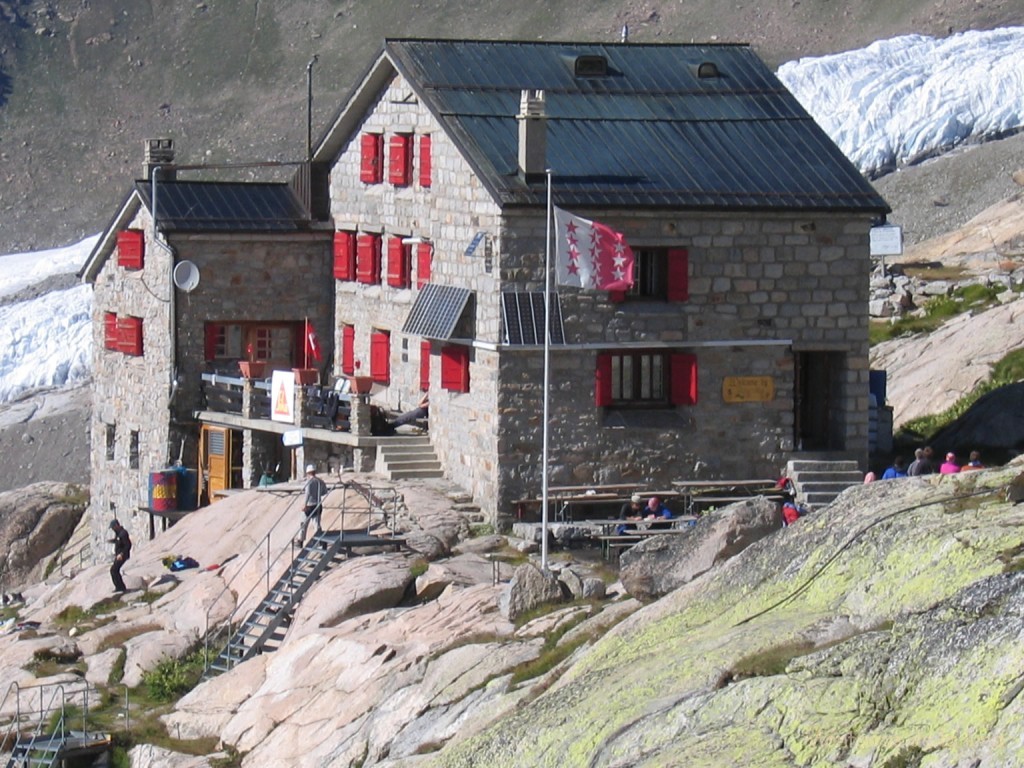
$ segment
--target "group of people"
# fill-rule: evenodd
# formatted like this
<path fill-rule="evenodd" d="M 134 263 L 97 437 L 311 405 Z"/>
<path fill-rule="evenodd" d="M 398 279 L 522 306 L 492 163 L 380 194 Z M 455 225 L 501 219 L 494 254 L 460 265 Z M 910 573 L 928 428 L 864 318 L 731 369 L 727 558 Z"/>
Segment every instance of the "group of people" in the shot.
<path fill-rule="evenodd" d="M 979 451 L 975 450 L 970 452 L 968 463 L 962 465 L 958 464 L 956 454 L 952 452 L 947 453 L 943 462 L 936 467 L 936 460 L 933 449 L 929 446 L 915 450 L 915 459 L 907 466 L 904 457 L 900 456 L 895 457 L 891 466 L 884 471 L 881 480 L 905 477 L 910 477 L 934 474 L 953 474 L 966 471 L 985 469 L 985 465 L 982 463 Z"/>
<path fill-rule="evenodd" d="M 636 493 L 621 507 L 618 520 L 626 521 L 616 526 L 616 534 L 621 535 L 629 530 L 636 530 L 635 522 L 644 521 L 672 520 L 674 516 L 671 510 L 656 495 L 649 498 L 645 505 L 640 494 Z"/>

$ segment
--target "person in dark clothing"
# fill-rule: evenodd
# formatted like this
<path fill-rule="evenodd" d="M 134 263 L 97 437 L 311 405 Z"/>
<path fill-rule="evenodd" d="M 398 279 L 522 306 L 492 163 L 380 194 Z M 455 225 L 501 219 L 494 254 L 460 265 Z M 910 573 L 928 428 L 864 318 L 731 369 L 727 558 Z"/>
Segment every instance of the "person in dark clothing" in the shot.
<path fill-rule="evenodd" d="M 128 591 L 121 575 L 121 570 L 124 564 L 130 557 L 132 543 L 127 530 L 116 519 L 111 521 L 109 528 L 113 531 L 113 538 L 108 541 L 114 544 L 114 560 L 109 570 L 115 593 L 122 593 Z"/>
<path fill-rule="evenodd" d="M 429 398 L 427 394 L 424 394 L 417 407 L 409 411 L 403 413 L 390 422 L 389 426 L 392 435 L 397 427 L 412 423 L 423 419 L 427 419 L 429 415 Z"/>

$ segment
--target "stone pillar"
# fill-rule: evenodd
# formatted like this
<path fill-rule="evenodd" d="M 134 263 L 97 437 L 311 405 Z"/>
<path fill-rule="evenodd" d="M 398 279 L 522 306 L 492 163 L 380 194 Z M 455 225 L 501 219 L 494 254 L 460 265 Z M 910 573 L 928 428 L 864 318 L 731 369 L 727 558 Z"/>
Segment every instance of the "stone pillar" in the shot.
<path fill-rule="evenodd" d="M 368 395 L 351 395 L 350 432 L 355 437 L 365 437 L 371 435 L 371 412 Z M 376 447 L 355 447 L 352 452 L 353 458 L 353 470 L 359 472 L 372 472 L 376 461 Z"/>

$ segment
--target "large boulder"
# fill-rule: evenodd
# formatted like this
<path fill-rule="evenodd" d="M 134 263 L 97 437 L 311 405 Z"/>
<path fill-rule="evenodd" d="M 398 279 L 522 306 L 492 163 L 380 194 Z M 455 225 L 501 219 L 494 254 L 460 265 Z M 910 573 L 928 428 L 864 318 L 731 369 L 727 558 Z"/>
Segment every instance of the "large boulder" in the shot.
<path fill-rule="evenodd" d="M 747 547 L 781 527 L 781 517 L 777 503 L 763 497 L 757 497 L 725 507 L 706 515 L 689 532 L 651 537 L 622 553 L 620 575 L 624 587 L 629 594 L 641 600 L 649 600 L 662 596 L 691 581 L 718 564 L 740 553 Z"/>
<path fill-rule="evenodd" d="M 542 604 L 560 602 L 563 598 L 562 588 L 556 576 L 549 570 L 545 570 L 532 563 L 525 563 L 516 569 L 507 589 L 503 594 L 500 603 L 500 608 L 503 616 L 513 622 L 519 617 Z"/>
<path fill-rule="evenodd" d="M 66 543 L 75 529 L 88 503 L 88 492 L 78 486 L 61 483 L 42 482 L 17 490 L 0 493 L 0 573 L 4 574 L 5 590 L 18 589 L 26 583 L 33 583 L 42 579 L 47 560 Z"/>

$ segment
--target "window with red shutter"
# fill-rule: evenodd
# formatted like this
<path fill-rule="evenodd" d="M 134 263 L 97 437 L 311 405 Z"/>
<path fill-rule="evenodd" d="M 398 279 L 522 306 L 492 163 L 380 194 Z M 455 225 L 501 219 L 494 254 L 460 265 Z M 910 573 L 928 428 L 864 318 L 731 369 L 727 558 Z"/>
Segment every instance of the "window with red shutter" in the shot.
<path fill-rule="evenodd" d="M 142 319 L 137 317 L 123 317 L 118 319 L 118 325 L 119 347 L 121 352 L 127 355 L 136 356 L 143 356 L 143 334 Z"/>
<path fill-rule="evenodd" d="M 371 376 L 374 381 L 379 383 L 388 384 L 390 380 L 390 333 L 383 331 L 376 331 L 371 334 L 371 358 L 370 362 Z"/>
<path fill-rule="evenodd" d="M 341 353 L 341 360 L 342 372 L 347 375 L 355 375 L 355 328 L 351 325 L 343 325 L 342 330 Z"/>
<path fill-rule="evenodd" d="M 336 231 L 334 237 L 334 259 L 333 274 L 336 279 L 349 281 L 355 278 L 355 258 L 356 254 L 355 239 L 355 233 L 350 231 Z"/>
<path fill-rule="evenodd" d="M 381 240 L 381 235 L 364 233 L 357 236 L 356 278 L 358 282 L 366 284 L 380 284 Z"/>
<path fill-rule="evenodd" d="M 431 188 L 432 174 L 431 135 L 426 135 L 421 135 L 419 141 L 419 185 L 424 188 Z"/>
<path fill-rule="evenodd" d="M 693 405 L 697 404 L 698 394 L 697 359 L 695 355 L 689 354 L 672 354 L 671 359 L 671 399 L 673 405 Z"/>
<path fill-rule="evenodd" d="M 420 366 L 419 370 L 420 390 L 424 392 L 429 391 L 430 381 L 430 361 L 431 343 L 428 341 L 422 341 L 420 345 Z"/>
<path fill-rule="evenodd" d="M 389 139 L 389 182 L 396 186 L 409 186 L 412 178 L 412 156 L 413 138 L 411 134 L 396 134 Z"/>
<path fill-rule="evenodd" d="M 108 312 L 104 312 L 104 348 L 110 350 L 119 350 L 119 333 L 118 318 L 116 313 Z"/>
<path fill-rule="evenodd" d="M 468 392 L 470 383 L 469 372 L 469 348 L 461 345 L 447 345 L 441 351 L 441 387 L 449 391 L 456 392 Z"/>
<path fill-rule="evenodd" d="M 430 281 L 431 276 L 433 247 L 432 243 L 428 243 L 424 242 L 417 245 L 417 288 L 420 288 Z"/>
<path fill-rule="evenodd" d="M 688 251 L 684 249 L 669 249 L 667 255 L 667 270 L 668 274 L 667 297 L 669 301 L 682 302 L 689 300 L 689 294 L 688 281 L 689 277 L 688 260 Z"/>
<path fill-rule="evenodd" d="M 217 323 L 206 323 L 205 330 L 204 357 L 207 362 L 213 361 L 219 357 L 219 351 L 224 349 L 225 330 L 225 326 Z M 247 359 L 255 359 L 255 355 L 247 356 Z"/>
<path fill-rule="evenodd" d="M 361 154 L 360 181 L 369 184 L 381 183 L 383 179 L 383 134 L 367 133 L 361 136 Z"/>
<path fill-rule="evenodd" d="M 397 288 L 408 288 L 410 283 L 410 273 L 411 245 L 403 245 L 402 238 L 397 236 L 388 238 L 387 284 Z"/>
<path fill-rule="evenodd" d="M 131 229 L 119 232 L 117 236 L 117 251 L 118 265 L 123 268 L 130 269 L 141 269 L 143 265 L 144 245 L 144 231 Z"/>

